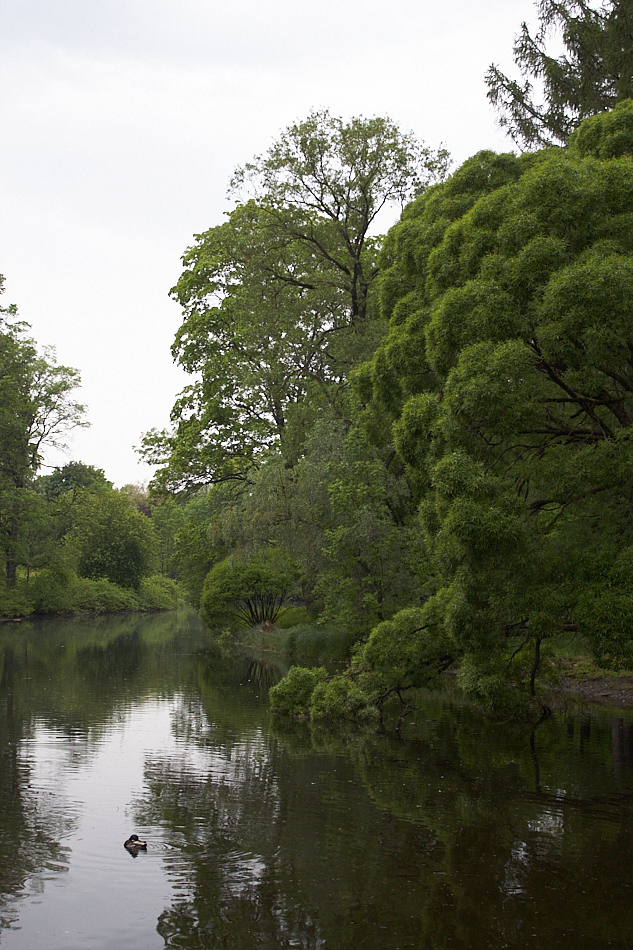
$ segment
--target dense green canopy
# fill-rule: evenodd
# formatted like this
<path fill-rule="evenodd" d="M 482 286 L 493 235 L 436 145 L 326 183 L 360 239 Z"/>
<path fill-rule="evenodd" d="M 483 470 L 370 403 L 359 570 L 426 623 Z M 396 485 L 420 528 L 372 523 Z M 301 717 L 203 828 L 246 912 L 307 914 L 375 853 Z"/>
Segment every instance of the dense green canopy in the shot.
<path fill-rule="evenodd" d="M 633 102 L 583 123 L 567 148 L 520 157 L 480 152 L 450 178 L 410 205 L 388 238 L 382 292 L 390 330 L 371 363 L 358 373 L 357 388 L 371 408 L 392 418 L 394 443 L 418 498 L 420 525 L 433 566 L 434 592 L 409 623 L 397 621 L 377 628 L 356 658 L 345 687 L 336 679 L 315 693 L 313 711 L 358 707 L 358 686 L 365 683 L 365 701 L 374 702 L 393 687 L 412 685 L 447 656 L 460 660 L 460 682 L 493 706 L 516 679 L 536 696 L 544 644 L 580 632 L 591 642 L 598 658 L 613 665 L 633 663 L 633 157 L 629 145 L 633 128 Z"/>
<path fill-rule="evenodd" d="M 33 480 L 41 465 L 43 450 L 48 447 L 64 447 L 67 432 L 83 424 L 84 407 L 73 400 L 72 395 L 80 381 L 78 371 L 69 367 L 57 365 L 54 351 L 49 348 L 39 353 L 33 340 L 26 336 L 27 325 L 16 320 L 16 306 L 0 308 L 0 557 L 8 589 L 15 588 L 17 566 L 30 563 L 30 538 L 40 517 L 38 500 L 32 491 Z M 0 276 L 0 294 L 5 280 Z"/>
<path fill-rule="evenodd" d="M 231 189 L 241 200 L 223 223 L 199 235 L 183 257 L 185 268 L 172 293 L 183 308 L 183 320 L 173 347 L 174 358 L 197 379 L 180 396 L 172 412 L 173 431 L 148 433 L 143 443 L 147 459 L 161 465 L 156 483 L 170 491 L 191 492 L 204 485 L 244 480 L 270 447 L 281 449 L 289 462 L 300 453 L 306 428 L 322 409 L 335 418 L 347 417 L 346 389 L 350 370 L 361 360 L 370 358 L 383 329 L 371 301 L 378 270 L 379 240 L 370 233 L 378 215 L 387 205 L 405 202 L 447 172 L 448 156 L 443 148 L 434 153 L 385 118 L 355 118 L 346 123 L 326 112 L 316 112 L 286 130 L 268 152 L 237 171 Z"/>

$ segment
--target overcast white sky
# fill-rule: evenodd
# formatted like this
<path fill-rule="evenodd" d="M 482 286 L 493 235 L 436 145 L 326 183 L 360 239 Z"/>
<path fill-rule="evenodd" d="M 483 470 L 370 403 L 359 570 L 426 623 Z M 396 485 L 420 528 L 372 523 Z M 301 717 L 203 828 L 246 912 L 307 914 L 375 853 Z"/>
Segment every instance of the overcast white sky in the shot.
<path fill-rule="evenodd" d="M 151 472 L 133 452 L 145 430 L 166 425 L 175 396 L 187 377 L 171 363 L 170 346 L 180 320 L 179 308 L 166 296 L 180 274 L 180 258 L 194 235 L 222 221 L 228 180 L 235 166 L 266 150 L 280 130 L 315 108 L 327 108 L 335 115 L 387 115 L 434 147 L 444 142 L 458 163 L 481 148 L 510 149 L 487 102 L 483 75 L 492 61 L 512 71 L 512 42 L 523 19 L 536 23 L 533 0 L 442 0 L 142 0 L 0 0 L 0 94 L 4 137 L 0 157 L 0 271 L 6 278 L 5 304 L 15 302 L 39 344 L 56 346 L 59 362 L 80 368 L 90 428 L 74 435 L 69 456 L 103 468 L 114 484 L 147 480 Z"/>

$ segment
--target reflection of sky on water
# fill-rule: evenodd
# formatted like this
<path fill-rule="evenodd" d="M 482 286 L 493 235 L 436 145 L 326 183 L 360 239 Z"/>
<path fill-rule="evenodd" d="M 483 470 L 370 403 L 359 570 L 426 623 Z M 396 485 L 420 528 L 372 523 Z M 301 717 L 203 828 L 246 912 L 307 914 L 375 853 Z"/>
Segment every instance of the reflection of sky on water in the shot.
<path fill-rule="evenodd" d="M 529 830 L 544 835 L 560 837 L 564 831 L 564 819 L 562 810 L 553 811 L 548 810 L 542 813 L 535 819 L 527 821 L 527 826 Z"/>
<path fill-rule="evenodd" d="M 279 811 L 278 791 L 267 767 L 267 747 L 261 728 L 228 744 L 219 740 L 200 703 L 180 694 L 168 699 L 153 699 L 115 711 L 108 726 L 90 732 L 54 730 L 43 720 L 34 720 L 17 750 L 20 766 L 29 777 L 23 793 L 26 809 L 33 817 L 32 838 L 37 840 L 39 828 L 45 827 L 51 841 L 60 842 L 54 857 L 46 855 L 34 865 L 38 872 L 26 878 L 4 921 L 2 945 L 15 950 L 69 950 L 93 947 L 157 947 L 163 944 L 154 927 L 163 910 L 174 902 L 190 899 L 192 867 L 184 852 L 209 840 L 210 831 L 234 835 L 242 819 L 244 790 L 250 788 L 268 802 L 273 819 Z M 251 896 L 262 880 L 266 865 L 260 856 L 235 849 L 224 854 L 217 868 L 229 896 L 238 900 Z M 163 784 L 162 804 L 169 798 L 182 813 L 184 835 L 166 832 L 161 823 L 143 819 L 143 804 L 156 781 Z M 121 845 L 133 829 L 149 839 L 149 850 L 132 861 Z M 211 814 L 204 789 L 212 791 L 214 807 Z"/>
<path fill-rule="evenodd" d="M 193 649 L 188 639 L 174 647 L 156 618 L 145 618 L 126 631 L 105 622 L 94 630 L 74 627 L 83 637 L 72 662 L 51 649 L 47 667 L 44 636 L 16 654 L 0 686 L 0 919 L 2 950 L 156 950 L 164 945 L 182 950 L 259 950 L 364 948 L 368 950 L 487 950 L 491 947 L 558 950 L 624 947 L 633 931 L 633 848 L 632 824 L 633 733 L 627 720 L 599 713 L 546 722 L 530 740 L 528 730 L 500 728 L 463 709 L 429 699 L 417 734 L 398 742 L 376 733 L 337 734 L 298 725 L 271 725 L 264 701 L 249 684 L 244 657 L 214 654 L 205 640 Z M 133 830 L 148 838 L 149 850 L 132 859 L 121 844 Z"/>
<path fill-rule="evenodd" d="M 244 855 L 237 853 L 232 853 L 227 856 L 223 875 L 226 888 L 232 897 L 239 899 L 253 894 L 254 890 L 262 883 L 266 869 L 266 865 L 264 861 L 254 855 Z"/>
<path fill-rule="evenodd" d="M 143 791 L 145 755 L 178 752 L 179 742 L 170 728 L 177 701 L 150 701 L 117 713 L 107 734 L 94 742 L 89 735 L 61 735 L 40 722 L 33 723 L 30 738 L 20 742 L 20 758 L 30 771 L 27 797 L 34 799 L 38 822 L 63 843 L 67 862 L 63 869 L 57 867 L 26 881 L 18 910 L 19 923 L 2 937 L 2 947 L 49 950 L 98 947 L 158 947 L 163 944 L 154 927 L 158 916 L 172 897 L 172 888 L 164 873 L 160 836 L 150 835 L 150 851 L 133 861 L 121 845 L 134 828 L 129 803 Z"/>

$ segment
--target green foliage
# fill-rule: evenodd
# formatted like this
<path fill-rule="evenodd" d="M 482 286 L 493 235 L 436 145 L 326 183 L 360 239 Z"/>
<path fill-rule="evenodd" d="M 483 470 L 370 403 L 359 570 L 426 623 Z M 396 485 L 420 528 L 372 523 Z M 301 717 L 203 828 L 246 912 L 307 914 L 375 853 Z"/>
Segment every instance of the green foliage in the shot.
<path fill-rule="evenodd" d="M 80 462 L 71 461 L 62 467 L 56 469 L 49 475 L 38 477 L 36 484 L 37 490 L 42 492 L 48 501 L 54 501 L 69 492 L 74 496 L 80 491 L 93 491 L 102 488 L 112 488 L 112 483 L 106 479 L 103 470 Z"/>
<path fill-rule="evenodd" d="M 411 494 L 407 482 L 385 465 L 380 453 L 369 442 L 360 428 L 356 426 L 347 434 L 329 460 L 325 470 L 330 516 L 323 538 L 323 561 L 318 583 L 324 606 L 323 619 L 365 635 L 377 621 L 388 619 L 404 602 L 413 605 L 423 601 L 426 560 L 422 539 L 412 516 Z"/>
<path fill-rule="evenodd" d="M 342 719 L 353 721 L 375 721 L 381 713 L 386 700 L 396 695 L 402 703 L 404 694 L 413 689 L 437 684 L 439 675 L 451 666 L 459 654 L 458 645 L 445 633 L 442 613 L 436 599 L 431 598 L 423 608 L 410 608 L 400 611 L 393 618 L 378 625 L 371 633 L 367 641 L 358 646 L 349 669 L 342 673 L 315 682 L 312 693 L 307 697 L 307 678 L 297 703 L 298 713 L 309 712 L 313 720 Z M 295 691 L 293 679 L 286 687 L 283 679 L 278 687 L 285 702 L 283 711 L 290 712 Z M 298 677 L 291 668 L 286 679 L 292 675 Z"/>
<path fill-rule="evenodd" d="M 141 582 L 139 592 L 139 598 L 143 609 L 152 610 L 163 610 L 176 609 L 179 604 L 179 596 L 177 584 L 172 579 L 159 574 L 148 577 L 144 577 Z"/>
<path fill-rule="evenodd" d="M 160 465 L 153 488 L 161 499 L 172 493 L 173 547 L 169 568 L 211 625 L 261 623 L 270 611 L 255 609 L 239 573 L 276 550 L 292 563 L 292 583 L 250 577 L 251 589 L 268 590 L 274 603 L 292 588 L 312 615 L 345 628 L 346 636 L 367 634 L 375 622 L 393 615 L 402 601 L 423 602 L 424 555 L 415 526 L 415 508 L 401 468 L 389 470 L 395 454 L 372 417 L 373 432 L 366 431 L 350 381 L 356 368 L 371 357 L 385 330 L 376 295 L 381 239 L 370 234 L 381 211 L 419 194 L 447 174 L 448 154 L 429 150 L 388 120 L 355 118 L 346 122 L 319 111 L 284 132 L 270 150 L 236 172 L 230 188 L 239 201 L 223 223 L 201 234 L 184 256 L 184 271 L 172 293 L 183 308 L 183 321 L 172 350 L 182 366 L 198 378 L 178 399 L 172 414 L 173 431 L 149 433 L 144 442 L 146 457 Z"/>
<path fill-rule="evenodd" d="M 175 347 L 184 366 L 201 377 L 174 413 L 178 426 L 160 483 L 179 490 L 216 482 L 188 502 L 173 503 L 176 574 L 195 592 L 202 590 L 202 612 L 211 627 L 262 624 L 290 591 L 298 592 L 311 614 L 364 638 L 347 671 L 315 686 L 309 704 L 313 718 L 375 718 L 388 702 L 435 681 L 451 663 L 459 664 L 459 684 L 491 712 L 546 701 L 540 659 L 561 636 L 577 633 L 591 643 L 600 662 L 620 667 L 633 663 L 630 630 L 633 590 L 627 557 L 633 546 L 631 445 L 633 322 L 633 103 L 623 100 L 612 113 L 592 117 L 574 132 L 569 147 L 523 155 L 480 153 L 411 202 L 382 245 L 368 238 L 365 224 L 398 190 L 371 193 L 362 216 L 354 160 L 344 164 L 339 150 L 348 133 L 358 145 L 362 126 L 344 126 L 321 114 L 288 131 L 271 151 L 237 176 L 241 187 L 251 186 L 254 197 L 231 213 L 226 224 L 200 237 L 176 291 L 186 313 Z M 313 157 L 323 162 L 324 187 L 319 199 L 305 184 Z M 293 577 L 282 580 L 270 557 L 285 559 Z"/>
<path fill-rule="evenodd" d="M 22 582 L 6 596 L 0 595 L 0 616 L 23 616 L 27 614 L 73 614 L 85 612 L 97 613 L 123 611 L 168 610 L 177 608 L 179 599 L 175 582 L 161 575 L 142 578 L 138 591 L 112 583 L 105 578 L 93 579 L 78 576 L 68 565 L 59 561 L 33 574 L 28 585 Z"/>
<path fill-rule="evenodd" d="M 5 577 L 0 577 L 0 617 L 5 618 L 15 618 L 27 616 L 33 611 L 32 606 L 22 590 L 17 587 L 7 587 Z"/>
<path fill-rule="evenodd" d="M 488 97 L 499 113 L 499 123 L 521 147 L 531 148 L 545 145 L 567 143 L 571 134 L 583 119 L 613 108 L 618 102 L 633 97 L 633 48 L 631 44 L 632 11 L 629 0 L 605 0 L 598 9 L 581 0 L 540 0 L 538 7 L 540 28 L 533 38 L 524 21 L 514 46 L 514 57 L 525 82 L 508 78 L 494 65 L 487 72 Z M 556 58 L 548 53 L 546 47 L 548 34 L 554 31 L 561 33 L 567 54 Z M 534 102 L 532 80 L 543 86 L 544 104 Z"/>
<path fill-rule="evenodd" d="M 226 510 L 234 497 L 229 483 L 208 487 L 183 504 L 167 499 L 153 510 L 153 518 L 157 526 L 161 552 L 166 543 L 172 544 L 171 563 L 172 569 L 190 604 L 199 608 L 204 582 L 213 564 L 225 558 L 229 550 L 219 526 Z"/>
<path fill-rule="evenodd" d="M 33 610 L 37 614 L 53 612 L 71 612 L 77 601 L 77 577 L 67 566 L 61 563 L 57 563 L 36 573 L 28 585 L 27 594 Z"/>
<path fill-rule="evenodd" d="M 238 642 L 241 650 L 257 656 L 280 656 L 294 664 L 303 665 L 314 662 L 325 663 L 344 661 L 348 660 L 355 642 L 352 634 L 344 630 L 339 626 L 330 626 L 321 622 L 311 622 L 306 620 L 305 608 L 294 608 L 290 607 L 283 610 L 272 628 L 261 629 L 256 627 L 238 633 Z"/>
<path fill-rule="evenodd" d="M 611 115 L 593 119 L 579 129 L 569 149 L 520 158 L 482 154 L 408 208 L 386 243 L 389 265 L 384 274 L 383 301 L 391 329 L 363 376 L 364 399 L 394 420 L 394 439 L 420 503 L 420 520 L 442 609 L 440 627 L 460 655 L 463 684 L 490 708 L 515 676 L 531 694 L 536 690 L 541 644 L 576 628 L 586 635 L 605 662 L 630 663 L 629 607 L 631 572 L 615 568 L 633 543 L 629 498 L 633 483 L 630 456 L 633 386 L 630 355 L 633 350 L 633 263 L 630 224 L 633 212 L 633 160 L 625 151 L 632 104 L 623 102 Z"/>
<path fill-rule="evenodd" d="M 284 554 L 276 549 L 245 559 L 233 556 L 215 565 L 208 574 L 203 587 L 200 612 L 207 625 L 212 628 L 224 627 L 233 623 L 239 623 L 246 627 L 268 622 L 273 623 L 282 607 L 295 592 L 297 581 L 297 569 Z"/>
<path fill-rule="evenodd" d="M 77 426 L 84 425 L 82 419 L 84 407 L 72 400 L 71 393 L 80 384 L 77 370 L 56 364 L 54 351 L 46 348 L 40 356 L 33 341 L 26 336 L 27 324 L 15 322 L 16 309 L 12 306 L 0 309 L 0 551 L 8 587 L 15 587 L 18 566 L 31 567 L 35 535 L 41 534 L 42 511 L 33 493 L 33 480 L 41 464 L 41 454 L 45 447 L 64 447 L 65 433 Z M 4 279 L 0 277 L 0 294 Z"/>
<path fill-rule="evenodd" d="M 98 612 L 135 611 L 142 608 L 137 594 L 129 588 L 121 587 L 105 578 L 96 580 L 85 578 L 78 578 L 71 588 L 72 604 L 72 612 L 81 611 Z"/>
<path fill-rule="evenodd" d="M 339 720 L 357 722 L 377 722 L 379 713 L 376 706 L 372 704 L 370 696 L 360 683 L 349 677 L 337 677 L 330 681 L 317 684 L 310 697 L 309 708 L 311 719 L 316 722 L 322 722 L 328 720 Z"/>
<path fill-rule="evenodd" d="M 184 319 L 172 350 L 185 370 L 200 377 L 181 394 L 172 412 L 173 432 L 150 432 L 143 441 L 146 458 L 163 466 L 156 475 L 157 484 L 172 491 L 189 491 L 206 484 L 245 479 L 267 450 L 279 447 L 288 460 L 300 456 L 307 419 L 323 408 L 340 417 L 346 414 L 346 382 L 353 366 L 370 356 L 383 329 L 370 299 L 377 274 L 378 241 L 368 233 L 382 207 L 403 201 L 445 174 L 449 159 L 443 150 L 433 153 L 385 119 L 353 119 L 347 124 L 321 111 L 285 131 L 269 152 L 236 172 L 232 189 L 247 199 L 228 214 L 228 221 L 203 233 L 184 256 L 185 270 L 172 293 L 184 309 Z"/>
<path fill-rule="evenodd" d="M 573 133 L 570 139 L 570 147 L 583 157 L 591 156 L 603 160 L 633 155 L 633 102 L 629 99 L 620 103 L 611 111 L 599 114 L 588 119 Z"/>
<path fill-rule="evenodd" d="M 327 677 L 326 669 L 319 667 L 310 669 L 296 666 L 291 668 L 286 676 L 275 686 L 271 688 L 269 695 L 271 708 L 273 712 L 283 715 L 305 716 L 309 714 L 309 706 L 315 687 Z"/>
<path fill-rule="evenodd" d="M 422 603 L 427 566 L 410 491 L 404 479 L 385 465 L 383 449 L 371 445 L 360 426 L 351 427 L 322 418 L 307 438 L 303 457 L 290 468 L 278 454 L 269 454 L 264 465 L 250 476 L 242 489 L 216 485 L 195 503 L 203 519 L 197 523 L 197 532 L 208 546 L 215 545 L 220 560 L 225 558 L 227 550 L 255 554 L 272 546 L 280 547 L 298 566 L 301 598 L 319 619 L 357 635 L 367 634 L 375 623 L 392 615 L 403 602 Z M 200 555 L 197 547 L 192 547 L 192 565 Z M 177 540 L 180 550 L 184 533 L 180 531 Z M 194 507 L 193 501 L 184 511 Z"/>
<path fill-rule="evenodd" d="M 37 477 L 45 447 L 63 448 L 66 432 L 83 423 L 83 407 L 71 398 L 80 381 L 77 371 L 57 364 L 51 349 L 39 354 L 34 342 L 26 336 L 27 325 L 15 321 L 16 307 L 0 308 L 0 559 L 3 570 L 0 585 L 0 616 L 84 610 L 126 610 L 173 606 L 178 602 L 172 586 L 157 580 L 138 596 L 125 588 L 139 589 L 142 579 L 156 568 L 156 536 L 150 520 L 135 511 L 125 496 L 113 491 L 102 470 L 74 461 L 46 476 Z M 79 580 L 69 563 L 74 560 L 84 578 Z"/>
<path fill-rule="evenodd" d="M 178 548 L 176 538 L 184 522 L 184 513 L 183 506 L 177 504 L 173 498 L 162 498 L 158 500 L 149 498 L 151 516 L 158 540 L 158 557 L 160 568 L 160 573 L 173 579 L 179 577 Z"/>
<path fill-rule="evenodd" d="M 126 496 L 115 491 L 106 491 L 85 495 L 79 504 L 74 527 L 67 539 L 68 547 L 75 552 L 78 573 L 83 577 L 98 579 L 104 578 L 122 587 L 139 589 L 142 578 L 153 572 L 157 562 L 157 539 L 151 520 L 137 510 Z"/>

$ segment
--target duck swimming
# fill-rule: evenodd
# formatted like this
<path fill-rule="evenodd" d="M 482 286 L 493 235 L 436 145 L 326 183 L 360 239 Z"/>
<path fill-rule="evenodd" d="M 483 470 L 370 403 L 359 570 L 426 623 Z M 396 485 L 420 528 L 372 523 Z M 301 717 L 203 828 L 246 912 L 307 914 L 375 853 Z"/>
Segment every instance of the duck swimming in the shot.
<path fill-rule="evenodd" d="M 138 835 L 134 834 L 124 842 L 124 846 L 130 853 L 135 854 L 140 850 L 147 851 L 147 843 L 139 839 Z"/>

